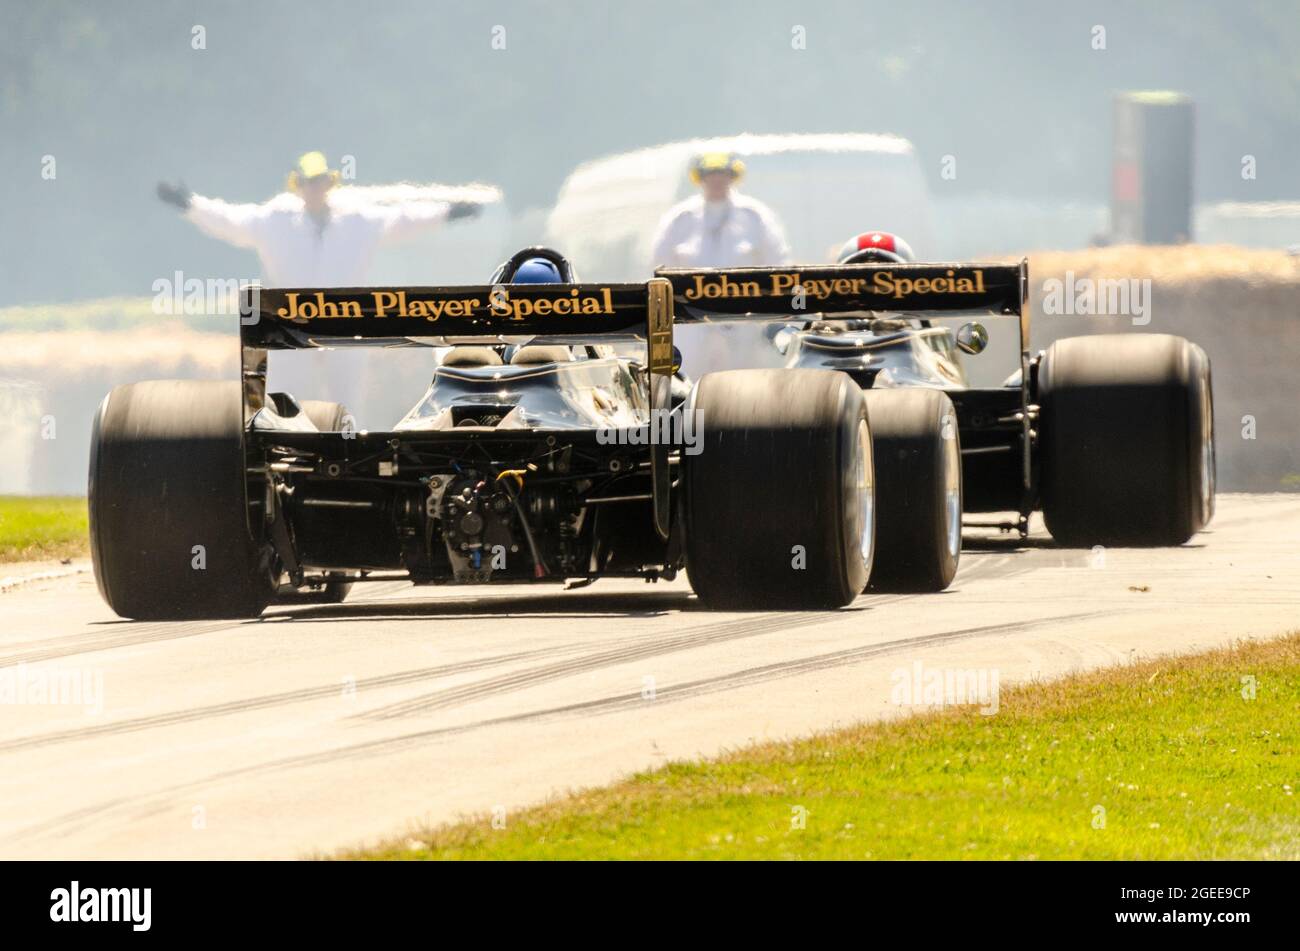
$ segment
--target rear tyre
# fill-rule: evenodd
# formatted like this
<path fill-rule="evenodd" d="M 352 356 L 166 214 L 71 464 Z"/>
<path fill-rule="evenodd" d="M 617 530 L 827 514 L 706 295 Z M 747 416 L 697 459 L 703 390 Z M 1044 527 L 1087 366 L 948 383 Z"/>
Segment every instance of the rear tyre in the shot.
<path fill-rule="evenodd" d="M 349 420 L 349 413 L 343 404 L 329 401 L 305 400 L 300 403 L 301 411 L 320 432 L 336 432 L 343 431 Z M 326 575 L 326 581 L 320 588 L 307 592 L 307 599 L 315 603 L 335 604 L 344 602 L 354 584 L 347 575 L 339 572 L 331 572 Z"/>
<path fill-rule="evenodd" d="M 244 450 L 242 394 L 237 381 L 154 381 L 115 387 L 101 404 L 93 424 L 88 492 L 92 557 L 97 584 L 104 599 L 119 616 L 136 619 L 190 619 L 258 616 L 271 598 L 277 578 L 270 546 L 256 542 L 250 531 Z"/>
<path fill-rule="evenodd" d="M 869 583 L 872 592 L 936 592 L 947 588 L 956 574 L 961 546 L 962 491 L 960 446 L 954 406 L 946 393 L 932 388 L 865 390 L 874 450 L 877 506 L 876 546 L 877 555 Z"/>
<path fill-rule="evenodd" d="M 795 369 L 730 370 L 703 376 L 687 405 L 687 412 L 699 412 L 700 452 L 683 457 L 686 509 L 685 550 L 688 576 L 695 592 L 709 607 L 737 609 L 821 609 L 847 606 L 865 588 L 874 553 L 875 503 L 870 431 L 861 391 L 846 374 L 835 371 Z"/>
<path fill-rule="evenodd" d="M 313 400 L 304 400 L 299 403 L 302 412 L 320 432 L 337 432 L 343 430 L 349 414 L 343 404 L 334 402 Z"/>
<path fill-rule="evenodd" d="M 1215 461 L 1210 363 L 1202 348 L 1179 336 L 1154 335 L 1101 335 L 1058 340 L 1046 352 L 1038 374 L 1043 510 L 1048 531 L 1063 545 L 1084 547 L 1099 544 L 1146 546 L 1177 545 L 1185 542 L 1212 519 L 1215 501 Z"/>

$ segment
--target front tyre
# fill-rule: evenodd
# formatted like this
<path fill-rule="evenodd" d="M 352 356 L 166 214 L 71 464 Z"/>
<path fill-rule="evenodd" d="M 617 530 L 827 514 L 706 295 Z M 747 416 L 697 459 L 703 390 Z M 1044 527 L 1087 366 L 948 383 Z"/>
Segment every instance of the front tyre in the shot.
<path fill-rule="evenodd" d="M 847 375 L 833 370 L 759 369 L 709 373 L 700 380 L 685 409 L 698 414 L 699 452 L 683 458 L 686 517 L 685 548 L 688 577 L 695 592 L 710 607 L 734 609 L 814 609 L 847 606 L 864 589 L 873 562 L 876 512 L 871 434 L 861 391 Z"/>
<path fill-rule="evenodd" d="M 305 400 L 300 403 L 301 411 L 319 432 L 342 432 L 348 424 L 349 413 L 343 404 L 329 401 Z"/>

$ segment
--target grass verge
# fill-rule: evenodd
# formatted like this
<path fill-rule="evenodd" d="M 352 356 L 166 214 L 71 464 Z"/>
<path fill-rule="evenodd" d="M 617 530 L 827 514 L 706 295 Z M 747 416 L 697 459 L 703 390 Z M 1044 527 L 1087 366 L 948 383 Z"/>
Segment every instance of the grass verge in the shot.
<path fill-rule="evenodd" d="M 380 859 L 908 859 L 1272 859 L 1300 857 L 1300 807 L 1297 742 L 1300 731 L 1300 637 L 1299 633 L 1274 641 L 1245 643 L 1235 648 L 1132 665 L 1002 691 L 1000 711 L 992 717 L 964 708 L 842 730 L 795 742 L 754 745 L 713 761 L 678 763 L 509 816 L 504 829 L 493 829 L 489 817 L 446 826 L 344 858 Z M 804 828 L 797 828 L 798 809 L 806 810 Z"/>
<path fill-rule="evenodd" d="M 52 497 L 0 496 L 0 562 L 9 562 L 72 557 L 85 554 L 88 549 L 87 501 L 81 497 Z"/>

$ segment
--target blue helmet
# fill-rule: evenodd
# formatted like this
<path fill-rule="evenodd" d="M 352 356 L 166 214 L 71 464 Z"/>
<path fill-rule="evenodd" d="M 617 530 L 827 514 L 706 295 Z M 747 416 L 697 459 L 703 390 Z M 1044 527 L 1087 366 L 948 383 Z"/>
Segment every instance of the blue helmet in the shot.
<path fill-rule="evenodd" d="M 557 284 L 577 283 L 577 279 L 570 261 L 560 252 L 541 246 L 531 246 L 517 251 L 497 268 L 488 283 L 495 284 L 528 283 Z"/>
<path fill-rule="evenodd" d="M 511 283 L 518 284 L 546 284 L 565 283 L 556 264 L 544 257 L 531 257 L 521 262 L 511 277 Z"/>

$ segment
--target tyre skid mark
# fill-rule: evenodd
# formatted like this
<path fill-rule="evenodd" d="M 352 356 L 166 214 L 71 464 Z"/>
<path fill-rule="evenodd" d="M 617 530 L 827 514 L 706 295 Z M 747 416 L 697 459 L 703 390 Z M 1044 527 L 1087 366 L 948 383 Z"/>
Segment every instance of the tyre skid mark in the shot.
<path fill-rule="evenodd" d="M 529 688 L 556 680 L 634 661 L 745 638 L 760 636 L 827 622 L 836 618 L 836 612 L 787 612 L 749 617 L 692 628 L 675 634 L 647 639 L 559 663 L 507 674 L 488 680 L 454 687 L 370 710 L 357 715 L 358 720 L 384 720 L 423 714 Z M 859 599 L 854 606 L 871 607 L 902 600 L 908 596 L 877 595 Z"/>
<path fill-rule="evenodd" d="M 341 689 L 338 682 L 324 685 L 183 710 L 174 711 L 82 728 L 48 733 L 0 742 L 0 755 L 45 746 L 166 727 L 259 710 L 338 697 Z M 616 647 L 612 654 L 628 648 L 628 637 L 612 637 L 596 642 L 580 642 L 511 653 L 360 679 L 355 684 L 356 691 L 375 690 L 432 680 L 520 662 L 584 652 L 596 648 Z M 893 598 L 866 599 L 868 604 L 879 604 Z M 712 629 L 718 625 L 706 625 L 686 632 Z"/>
<path fill-rule="evenodd" d="M 30 649 L 0 654 L 0 668 L 11 666 L 21 663 L 33 663 L 76 655 L 103 651 L 218 632 L 257 622 L 244 619 L 235 621 L 157 622 L 130 624 L 127 631 L 90 632 L 86 634 L 22 642 L 7 647 L 27 647 Z"/>
<path fill-rule="evenodd" d="M 293 613 L 279 613 L 272 611 L 259 618 L 228 620 L 134 622 L 124 621 L 114 623 L 126 626 L 126 630 L 92 631 L 75 635 L 23 641 L 0 645 L 0 668 L 26 663 L 34 663 L 87 653 L 97 652 L 230 630 L 246 625 L 282 622 L 293 617 Z M 381 602 L 411 585 L 407 582 L 377 583 L 374 591 L 354 599 L 359 604 Z"/>
<path fill-rule="evenodd" d="M 447 738 L 494 726 L 543 721 L 569 717 L 624 712 L 639 705 L 676 701 L 852 664 L 886 654 L 938 646 L 948 642 L 1021 633 L 1053 624 L 1070 623 L 1125 613 L 1120 611 L 1094 611 L 953 630 L 917 637 L 905 638 L 757 667 L 659 689 L 655 701 L 647 701 L 637 692 L 483 720 L 455 726 L 434 728 L 227 770 L 128 800 L 117 799 L 27 827 L 11 837 L 16 841 L 33 839 L 45 835 L 69 835 L 111 813 L 139 816 L 152 814 L 172 798 L 230 780 L 399 753 Z"/>
<path fill-rule="evenodd" d="M 322 755 L 332 758 L 351 749 L 364 750 L 374 744 L 384 745 L 392 740 L 379 740 L 318 754 L 243 767 L 200 780 L 195 780 L 129 800 L 116 799 L 104 804 L 84 808 L 21 830 L 11 837 L 17 842 L 50 834 L 68 835 L 114 811 L 134 811 L 138 816 L 142 805 L 148 814 L 156 810 L 165 797 L 205 786 L 215 781 L 289 768 L 300 759 L 313 759 Z M 764 618 L 787 623 L 790 616 L 800 619 L 798 623 L 790 626 L 798 627 L 833 616 L 835 612 L 800 612 L 792 615 L 757 615 L 736 620 L 696 627 L 670 639 L 676 641 L 703 632 L 723 633 L 753 628 L 756 620 Z M 910 599 L 911 595 L 871 595 L 859 597 L 852 606 L 859 608 L 875 606 Z M 414 736 L 436 735 L 447 731 L 436 730 L 423 732 Z M 607 651 L 597 656 L 604 658 L 624 651 Z M 492 725 L 496 721 L 490 720 L 469 727 Z M 338 690 L 337 685 L 330 685 L 331 693 Z M 764 626 L 762 633 L 775 633 Z M 537 670 L 552 671 L 552 666 Z M 613 638 L 602 643 L 614 643 Z M 500 722 L 508 722 L 509 718 L 503 718 Z"/>
<path fill-rule="evenodd" d="M 0 743 L 0 754 L 63 743 L 165 727 L 282 706 L 338 697 L 342 691 L 339 682 L 326 685 L 147 716 L 78 729 L 41 734 Z M 579 643 L 512 653 L 360 679 L 354 684 L 357 691 L 380 689 L 435 679 L 516 662 L 582 651 L 591 645 Z"/>
<path fill-rule="evenodd" d="M 871 658 L 911 649 L 924 649 L 955 641 L 981 637 L 1022 633 L 1051 624 L 1089 620 L 1123 613 L 1118 611 L 1094 611 L 1042 619 L 983 626 L 891 641 L 764 665 L 657 689 L 654 701 L 648 701 L 638 693 L 631 693 L 488 721 L 505 723 L 549 719 L 578 714 L 607 714 L 666 701 L 679 701 L 728 690 L 765 683 L 817 671 L 852 665 Z"/>

